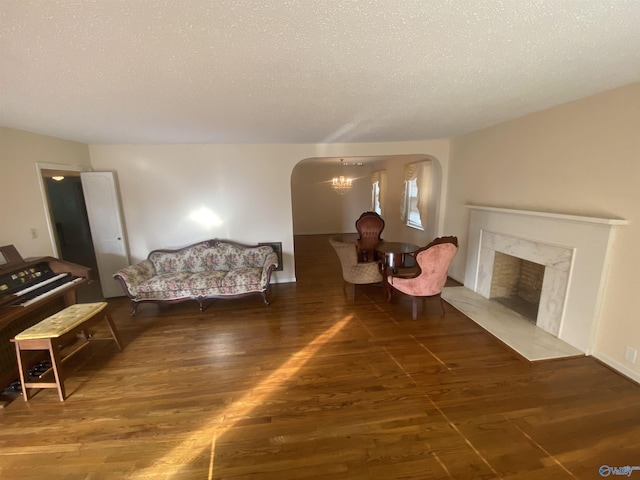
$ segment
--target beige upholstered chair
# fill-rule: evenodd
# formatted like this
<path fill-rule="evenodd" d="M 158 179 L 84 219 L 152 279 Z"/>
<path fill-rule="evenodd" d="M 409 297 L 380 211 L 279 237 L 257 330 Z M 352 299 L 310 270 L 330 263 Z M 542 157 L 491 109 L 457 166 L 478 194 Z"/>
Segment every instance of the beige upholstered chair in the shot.
<path fill-rule="evenodd" d="M 390 275 L 386 278 L 390 287 L 413 298 L 412 319 L 417 319 L 417 303 L 419 298 L 437 297 L 440 302 L 443 317 L 445 313 L 441 293 L 447 279 L 447 271 L 458 249 L 458 242 L 457 237 L 439 237 L 414 253 L 420 271 L 417 275 L 409 278 Z"/>
<path fill-rule="evenodd" d="M 380 283 L 383 280 L 378 263 L 374 262 L 358 262 L 358 256 L 355 243 L 345 242 L 339 237 L 332 237 L 328 240 L 335 250 L 340 260 L 342 266 L 343 280 L 344 280 L 343 289 L 349 284 L 353 285 L 352 299 L 355 299 L 355 293 L 356 285 Z"/>
<path fill-rule="evenodd" d="M 359 235 L 356 243 L 359 259 L 364 262 L 375 261 L 376 257 L 375 247 L 382 241 L 381 236 L 385 223 L 381 216 L 375 212 L 370 211 L 363 213 L 355 223 L 356 229 Z"/>

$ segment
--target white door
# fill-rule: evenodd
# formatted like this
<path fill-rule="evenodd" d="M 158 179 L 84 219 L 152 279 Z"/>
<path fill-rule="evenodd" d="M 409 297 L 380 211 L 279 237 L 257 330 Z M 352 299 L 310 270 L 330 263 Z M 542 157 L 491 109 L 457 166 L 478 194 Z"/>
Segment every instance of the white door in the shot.
<path fill-rule="evenodd" d="M 112 277 L 115 272 L 129 265 L 129 260 L 122 221 L 118 192 L 116 187 L 115 176 L 114 172 L 81 172 L 81 178 L 91 233 L 94 246 L 103 294 L 105 298 L 120 296 L 124 294 L 121 285 Z"/>

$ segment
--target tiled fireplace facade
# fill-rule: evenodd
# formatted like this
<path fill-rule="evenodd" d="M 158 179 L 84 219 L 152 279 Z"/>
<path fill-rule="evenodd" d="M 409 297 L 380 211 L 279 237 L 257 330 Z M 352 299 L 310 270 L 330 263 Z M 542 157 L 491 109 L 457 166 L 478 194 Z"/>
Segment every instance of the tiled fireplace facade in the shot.
<path fill-rule="evenodd" d="M 591 353 L 602 291 L 605 285 L 606 261 L 613 226 L 626 224 L 625 220 L 586 217 L 475 206 L 470 206 L 471 214 L 465 286 L 486 298 L 491 298 L 492 283 L 496 255 L 505 254 L 544 266 L 536 326 L 544 330 L 586 353 Z"/>
<path fill-rule="evenodd" d="M 535 241 L 517 237 L 510 234 L 492 232 L 484 230 L 481 235 L 478 279 L 475 291 L 485 297 L 490 298 L 494 262 L 496 252 L 501 252 L 519 258 L 544 265 L 545 269 L 536 325 L 557 337 L 559 336 L 571 264 L 573 249 L 569 247 L 561 247 L 543 242 L 539 240 Z"/>

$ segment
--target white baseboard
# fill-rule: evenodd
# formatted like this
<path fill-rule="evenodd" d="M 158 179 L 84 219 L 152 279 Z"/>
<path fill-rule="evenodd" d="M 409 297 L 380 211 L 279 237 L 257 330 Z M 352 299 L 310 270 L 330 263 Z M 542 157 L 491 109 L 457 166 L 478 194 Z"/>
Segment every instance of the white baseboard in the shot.
<path fill-rule="evenodd" d="M 640 384 L 640 374 L 635 372 L 623 365 L 615 361 L 604 354 L 599 352 L 596 352 L 591 355 L 600 361 L 618 372 L 623 375 L 628 377 L 635 382 Z"/>
<path fill-rule="evenodd" d="M 285 278 L 277 277 L 272 274 L 271 281 L 273 283 L 279 284 L 288 283 L 294 283 L 297 281 L 295 277 L 287 277 Z"/>

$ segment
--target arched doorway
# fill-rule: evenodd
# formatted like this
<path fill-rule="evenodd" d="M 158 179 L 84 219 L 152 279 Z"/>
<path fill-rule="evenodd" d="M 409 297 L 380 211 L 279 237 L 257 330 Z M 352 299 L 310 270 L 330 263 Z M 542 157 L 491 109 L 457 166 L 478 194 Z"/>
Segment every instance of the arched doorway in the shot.
<path fill-rule="evenodd" d="M 404 241 L 424 245 L 440 234 L 440 224 L 443 186 L 443 170 L 440 161 L 435 157 L 425 154 L 401 154 L 393 155 L 358 157 L 320 157 L 303 159 L 293 168 L 291 177 L 292 214 L 294 241 L 296 236 L 309 235 L 355 234 L 355 222 L 362 212 L 372 210 L 372 173 L 379 171 L 386 171 L 386 187 L 384 202 L 384 216 L 386 224 L 383 238 L 394 241 Z M 432 166 L 431 197 L 427 225 L 423 231 L 407 227 L 400 219 L 400 207 L 404 185 L 403 172 L 406 165 L 422 161 L 430 161 Z M 354 178 L 352 191 L 340 196 L 331 188 L 331 179 L 342 172 Z M 362 163 L 362 166 L 353 166 L 341 167 L 340 162 L 341 158 L 346 163 Z"/>

